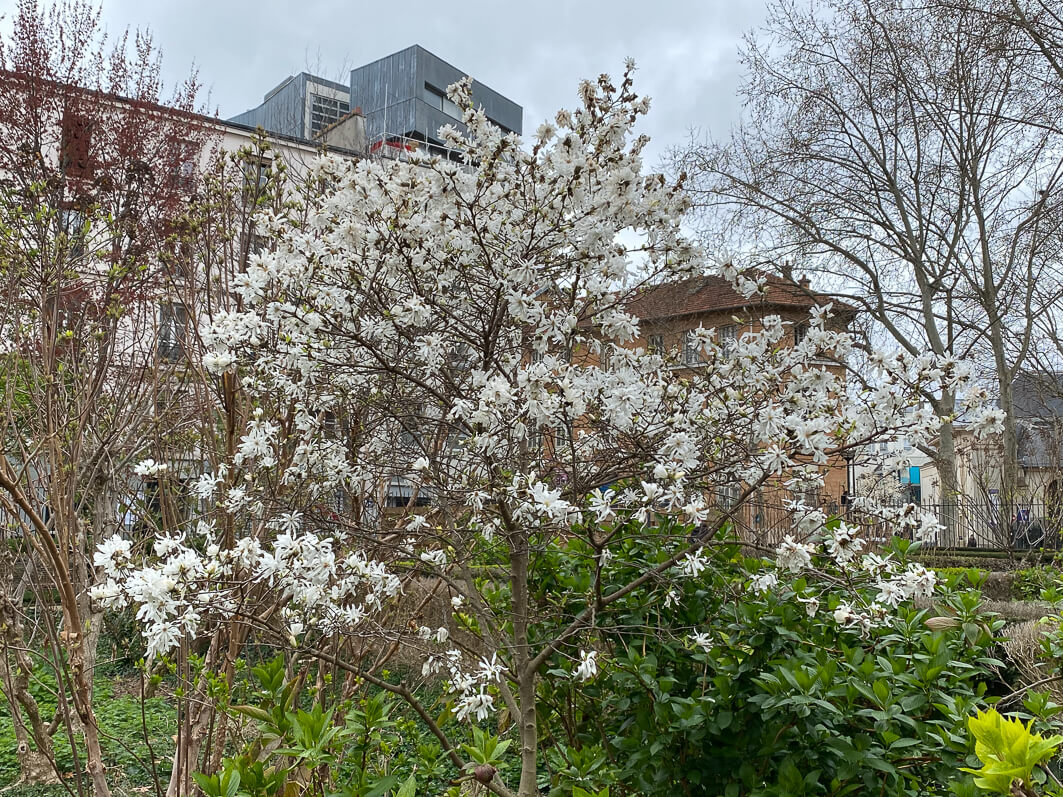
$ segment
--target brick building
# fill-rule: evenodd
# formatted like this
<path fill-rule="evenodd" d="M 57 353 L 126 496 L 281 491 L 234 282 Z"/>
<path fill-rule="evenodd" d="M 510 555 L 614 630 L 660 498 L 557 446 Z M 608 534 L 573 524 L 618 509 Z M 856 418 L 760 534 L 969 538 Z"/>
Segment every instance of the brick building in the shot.
<path fill-rule="evenodd" d="M 698 276 L 643 288 L 627 303 L 627 309 L 639 318 L 641 338 L 633 343 L 669 357 L 680 368 L 697 369 L 705 364 L 693 333 L 699 328 L 714 330 L 716 340 L 725 353 L 746 334 L 761 331 L 764 317 L 777 315 L 788 327 L 787 340 L 791 346 L 799 343 L 809 328 L 810 313 L 814 308 L 831 304 L 834 315 L 830 322 L 835 329 L 845 329 L 855 316 L 855 309 L 811 288 L 807 279 L 796 283 L 764 272 L 765 291 L 749 299 L 737 292 L 728 279 L 718 276 Z M 736 520 L 748 534 L 759 539 L 774 539 L 787 531 L 791 516 L 782 503 L 792 496 L 779 486 L 761 489 Z M 852 493 L 850 463 L 841 457 L 834 457 L 824 468 L 824 487 L 817 495 L 804 495 L 806 503 L 818 505 L 831 514 L 842 510 L 844 492 Z M 844 379 L 845 365 L 824 357 L 822 366 Z M 722 495 L 717 499 L 725 503 L 728 496 Z"/>

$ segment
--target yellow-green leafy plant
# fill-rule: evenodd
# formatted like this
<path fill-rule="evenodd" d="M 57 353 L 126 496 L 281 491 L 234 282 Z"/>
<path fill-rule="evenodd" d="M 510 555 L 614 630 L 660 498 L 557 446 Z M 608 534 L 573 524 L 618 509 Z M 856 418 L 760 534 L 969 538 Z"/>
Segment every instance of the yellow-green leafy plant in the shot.
<path fill-rule="evenodd" d="M 962 768 L 976 776 L 975 782 L 981 789 L 994 793 L 1008 795 L 1015 793 L 1012 788 L 1014 782 L 1021 794 L 1035 782 L 1043 782 L 1045 775 L 1039 766 L 1054 756 L 1063 738 L 1059 735 L 1045 737 L 1030 730 L 1030 723 L 1024 724 L 1016 719 L 1004 717 L 992 708 L 968 719 L 968 727 L 976 742 L 975 753 L 983 765 L 981 769 Z"/>

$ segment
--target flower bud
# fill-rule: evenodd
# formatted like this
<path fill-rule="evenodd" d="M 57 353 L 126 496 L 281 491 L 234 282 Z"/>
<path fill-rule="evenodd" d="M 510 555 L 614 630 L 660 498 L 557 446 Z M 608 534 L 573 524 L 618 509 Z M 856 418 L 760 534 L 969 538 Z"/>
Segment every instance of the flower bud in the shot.
<path fill-rule="evenodd" d="M 941 631 L 958 627 L 962 624 L 956 618 L 950 617 L 939 616 L 927 618 L 924 622 L 927 628 L 933 631 Z"/>

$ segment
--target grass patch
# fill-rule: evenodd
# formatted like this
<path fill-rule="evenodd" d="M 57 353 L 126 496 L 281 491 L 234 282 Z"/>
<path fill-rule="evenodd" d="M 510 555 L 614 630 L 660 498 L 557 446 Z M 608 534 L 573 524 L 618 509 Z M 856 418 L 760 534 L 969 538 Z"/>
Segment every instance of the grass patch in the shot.
<path fill-rule="evenodd" d="M 94 702 L 100 727 L 104 761 L 114 788 L 122 792 L 142 791 L 144 787 L 151 786 L 151 753 L 145 737 L 145 726 L 160 777 L 165 782 L 169 774 L 176 730 L 174 705 L 165 697 L 148 698 L 144 703 L 142 716 L 136 676 L 115 676 L 99 675 L 95 681 L 96 698 Z M 13 721 L 9 709 L 0 713 L 0 787 L 9 786 L 18 780 L 19 770 Z M 52 717 L 56 706 L 55 679 L 51 672 L 41 667 L 31 686 L 31 692 L 40 705 L 43 717 Z M 56 765 L 65 776 L 73 778 L 74 762 L 65 728 L 61 725 L 53 737 Z M 16 797 L 52 797 L 69 794 L 62 785 L 49 787 L 18 787 L 7 793 Z M 76 745 L 83 750 L 82 734 L 75 734 Z"/>

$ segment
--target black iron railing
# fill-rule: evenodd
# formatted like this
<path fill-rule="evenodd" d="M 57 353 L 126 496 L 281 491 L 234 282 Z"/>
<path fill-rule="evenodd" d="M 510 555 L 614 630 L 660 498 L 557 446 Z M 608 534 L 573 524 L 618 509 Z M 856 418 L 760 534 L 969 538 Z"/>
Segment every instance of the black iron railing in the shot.
<path fill-rule="evenodd" d="M 937 528 L 922 540 L 926 547 L 972 548 L 1018 550 L 1040 549 L 1063 550 L 1063 501 L 1015 501 L 1009 504 L 960 499 L 954 501 L 925 502 L 915 505 L 918 510 L 936 520 Z M 783 503 L 751 501 L 734 510 L 732 518 L 739 537 L 764 547 L 776 547 L 787 534 L 795 534 L 795 520 L 799 515 Z M 819 505 L 826 515 L 839 517 L 860 528 L 867 541 L 883 543 L 896 534 L 905 535 L 903 526 L 891 518 L 905 511 L 906 503 L 899 502 L 882 505 L 884 513 L 861 511 L 846 501 L 830 501 Z"/>

